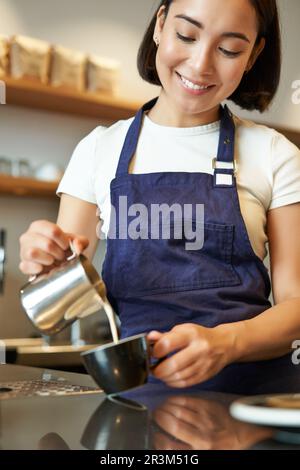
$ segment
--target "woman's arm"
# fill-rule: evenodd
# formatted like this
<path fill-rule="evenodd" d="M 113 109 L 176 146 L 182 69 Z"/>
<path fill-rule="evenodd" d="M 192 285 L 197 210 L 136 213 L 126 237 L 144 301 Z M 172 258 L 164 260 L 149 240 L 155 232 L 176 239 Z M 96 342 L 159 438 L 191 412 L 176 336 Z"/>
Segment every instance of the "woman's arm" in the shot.
<path fill-rule="evenodd" d="M 97 215 L 97 207 L 96 205 L 66 194 L 62 194 L 60 204 L 58 216 L 57 220 L 57 224 L 64 232 L 68 232 L 84 236 L 89 239 L 89 244 L 84 253 L 92 261 L 98 244 L 97 229 L 97 225 L 99 222 L 99 218 Z"/>
<path fill-rule="evenodd" d="M 270 255 L 272 286 L 273 290 L 274 306 L 252 319 L 227 325 L 220 325 L 218 328 L 225 333 L 231 333 L 233 344 L 233 356 L 230 362 L 244 362 L 254 360 L 263 360 L 281 356 L 288 353 L 292 350 L 292 344 L 295 339 L 300 339 L 300 202 L 268 211 L 268 232 Z"/>

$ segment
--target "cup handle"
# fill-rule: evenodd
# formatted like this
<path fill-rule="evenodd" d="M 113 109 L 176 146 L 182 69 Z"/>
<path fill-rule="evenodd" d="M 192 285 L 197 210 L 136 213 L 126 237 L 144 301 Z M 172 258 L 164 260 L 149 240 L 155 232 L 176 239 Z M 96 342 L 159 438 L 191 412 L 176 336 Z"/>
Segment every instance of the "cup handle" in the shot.
<path fill-rule="evenodd" d="M 151 371 L 155 369 L 158 365 L 166 359 L 167 359 L 167 356 L 164 357 L 160 358 L 155 362 L 156 363 L 150 365 L 149 368 Z"/>
<path fill-rule="evenodd" d="M 74 259 L 78 256 L 75 250 L 74 245 L 71 239 L 69 241 L 69 246 L 72 252 L 72 254 L 65 260 L 70 261 Z M 32 283 L 38 276 L 37 274 L 29 277 L 28 282 L 28 283 Z"/>
<path fill-rule="evenodd" d="M 71 254 L 67 259 L 67 261 L 69 261 L 77 257 L 78 256 L 77 254 L 72 240 L 70 238 L 69 242 L 69 246 L 72 252 L 72 256 Z"/>
<path fill-rule="evenodd" d="M 150 365 L 149 368 L 151 371 L 155 369 L 158 365 L 166 359 L 167 359 L 168 356 L 164 356 L 164 357 L 157 359 L 157 361 L 155 363 Z M 151 350 L 155 343 L 156 342 L 150 342 L 149 340 L 149 346 L 150 350 Z"/>

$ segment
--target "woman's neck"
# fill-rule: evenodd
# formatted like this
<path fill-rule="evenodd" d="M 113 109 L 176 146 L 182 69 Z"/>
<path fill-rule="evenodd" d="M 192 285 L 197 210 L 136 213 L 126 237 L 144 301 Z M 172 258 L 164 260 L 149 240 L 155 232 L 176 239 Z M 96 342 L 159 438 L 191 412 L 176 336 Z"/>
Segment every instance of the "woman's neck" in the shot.
<path fill-rule="evenodd" d="M 162 92 L 155 105 L 147 114 L 150 119 L 155 123 L 163 126 L 184 128 L 205 125 L 218 121 L 220 118 L 220 105 L 218 105 L 213 108 L 197 114 L 190 114 L 182 113 L 174 103 L 170 103 L 168 99 L 167 99 Z"/>

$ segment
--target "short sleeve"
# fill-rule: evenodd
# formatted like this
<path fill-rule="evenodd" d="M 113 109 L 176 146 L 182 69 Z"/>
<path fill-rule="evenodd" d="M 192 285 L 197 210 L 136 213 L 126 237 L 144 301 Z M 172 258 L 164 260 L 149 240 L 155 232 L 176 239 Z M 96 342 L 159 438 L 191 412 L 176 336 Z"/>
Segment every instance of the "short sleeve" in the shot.
<path fill-rule="evenodd" d="M 295 203 L 300 202 L 300 151 L 297 146 L 292 143 L 284 136 L 274 130 L 274 134 L 272 144 L 272 156 L 273 188 L 271 201 L 269 209 L 274 209 L 283 206 Z"/>
<path fill-rule="evenodd" d="M 96 204 L 96 198 L 94 181 L 95 177 L 95 157 L 98 135 L 104 127 L 99 126 L 79 142 L 74 151 L 69 162 L 62 179 L 57 189 L 56 194 L 60 197 L 62 193 L 68 194 L 88 202 Z"/>

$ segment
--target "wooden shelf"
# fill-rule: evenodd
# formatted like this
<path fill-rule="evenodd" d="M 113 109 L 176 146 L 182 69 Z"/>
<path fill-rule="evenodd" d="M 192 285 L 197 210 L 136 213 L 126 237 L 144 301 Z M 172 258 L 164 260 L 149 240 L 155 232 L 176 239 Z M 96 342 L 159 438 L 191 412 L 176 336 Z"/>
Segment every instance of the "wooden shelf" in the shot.
<path fill-rule="evenodd" d="M 8 76 L 1 79 L 6 83 L 6 101 L 8 105 L 10 104 L 51 111 L 61 112 L 69 114 L 85 116 L 104 120 L 108 123 L 123 119 L 127 119 L 134 116 L 143 103 L 127 101 L 120 97 L 115 97 L 104 94 L 85 92 L 78 92 L 61 88 L 57 88 L 37 82 L 21 79 L 14 79 Z M 296 130 L 270 125 L 286 136 L 300 148 L 300 133 Z"/>
<path fill-rule="evenodd" d="M 0 174 L 0 195 L 4 195 L 22 197 L 37 197 L 50 198 L 54 199 L 56 196 L 56 190 L 58 186 L 59 182 L 48 182 L 30 178 L 25 178 L 15 177 L 3 174 Z"/>
<path fill-rule="evenodd" d="M 103 120 L 109 123 L 122 119 L 127 119 L 135 115 L 142 103 L 127 101 L 119 97 L 115 97 L 104 94 L 98 94 L 86 92 L 78 92 L 61 88 L 57 88 L 37 82 L 21 79 L 14 79 L 8 76 L 2 79 L 6 84 L 6 101 L 9 106 L 9 104 L 44 110 L 67 113 L 68 114 L 86 116 Z M 0 174 L 0 195 L 6 195 L 24 197 L 31 197 L 56 198 L 55 193 L 59 182 L 46 182 L 34 179 L 26 178 L 17 178 Z M 300 133 L 290 129 L 276 128 L 293 142 L 300 147 Z"/>
<path fill-rule="evenodd" d="M 21 79 L 14 79 L 10 77 L 5 77 L 1 79 L 6 83 L 6 103 L 8 104 L 23 106 L 51 111 L 61 112 L 69 114 L 100 118 L 108 122 L 111 122 L 122 119 L 127 119 L 135 115 L 142 104 L 137 102 L 136 103 L 124 100 L 123 98 L 111 96 L 107 94 L 74 91 L 63 88 L 57 88 L 37 82 Z"/>

